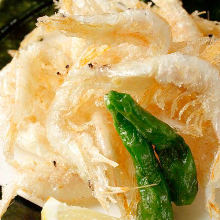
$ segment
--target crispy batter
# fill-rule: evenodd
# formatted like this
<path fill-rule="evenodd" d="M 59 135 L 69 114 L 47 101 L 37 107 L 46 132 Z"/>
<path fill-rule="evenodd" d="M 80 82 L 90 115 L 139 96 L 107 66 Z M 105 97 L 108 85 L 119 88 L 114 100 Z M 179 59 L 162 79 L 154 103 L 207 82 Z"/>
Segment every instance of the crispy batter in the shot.
<path fill-rule="evenodd" d="M 55 16 L 39 18 L 38 27 L 25 38 L 13 59 L 0 73 L 0 170 L 1 168 L 0 180 L 5 189 L 1 206 L 2 215 L 11 200 L 17 193 L 41 206 L 50 195 L 69 204 L 85 205 L 86 201 L 99 202 L 106 210 L 113 202 L 119 207 L 122 217 L 129 219 L 135 218 L 136 205 L 139 198 L 138 191 L 128 189 L 137 189 L 134 168 L 129 155 L 114 128 L 111 116 L 105 108 L 103 97 L 110 89 L 128 93 L 147 110 L 176 129 L 185 139 L 192 151 L 196 163 L 200 187 L 198 197 L 192 206 L 184 207 L 189 214 L 199 220 L 202 215 L 207 219 L 208 211 L 213 218 L 220 219 L 219 207 L 216 201 L 216 190 L 219 186 L 220 178 L 219 142 L 220 138 L 220 79 L 219 32 L 216 23 L 201 19 L 196 15 L 188 15 L 178 0 L 155 0 L 154 8 L 134 0 L 113 1 L 85 0 L 63 0 L 58 2 L 59 12 Z M 183 219 L 185 214 L 177 212 L 176 219 Z"/>

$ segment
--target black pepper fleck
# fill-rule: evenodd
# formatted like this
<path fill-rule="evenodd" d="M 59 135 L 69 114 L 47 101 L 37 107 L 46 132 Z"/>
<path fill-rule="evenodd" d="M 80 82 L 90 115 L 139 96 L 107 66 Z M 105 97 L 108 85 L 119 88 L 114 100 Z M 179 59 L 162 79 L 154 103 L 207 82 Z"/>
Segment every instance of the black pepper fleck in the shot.
<path fill-rule="evenodd" d="M 88 185 L 91 190 L 94 191 L 94 188 L 91 182 L 91 180 L 88 180 Z"/>
<path fill-rule="evenodd" d="M 57 165 L 56 161 L 53 161 L 53 162 L 54 167 L 58 166 Z"/>
<path fill-rule="evenodd" d="M 66 69 L 70 68 L 69 67 L 69 65 L 66 65 Z"/>
<path fill-rule="evenodd" d="M 95 66 L 91 63 L 90 63 L 87 65 L 91 68 L 93 68 Z"/>
<path fill-rule="evenodd" d="M 59 72 L 55 73 L 58 75 L 61 75 L 61 73 Z"/>

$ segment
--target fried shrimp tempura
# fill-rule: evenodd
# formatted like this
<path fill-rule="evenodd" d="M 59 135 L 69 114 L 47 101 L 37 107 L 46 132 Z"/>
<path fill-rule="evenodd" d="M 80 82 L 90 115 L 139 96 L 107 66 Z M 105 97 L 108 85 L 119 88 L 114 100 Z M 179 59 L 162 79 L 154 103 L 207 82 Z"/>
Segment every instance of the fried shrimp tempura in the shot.
<path fill-rule="evenodd" d="M 128 93 L 143 107 L 178 131 L 190 147 L 196 164 L 199 184 L 199 193 L 193 204 L 185 207 L 174 207 L 175 218 L 179 220 L 188 218 L 198 220 L 220 218 L 218 189 L 220 184 L 219 161 L 220 150 L 219 146 L 220 134 L 220 67 L 219 36 L 217 24 L 206 20 L 201 20 L 196 14 L 188 15 L 178 0 L 154 0 L 155 6 L 146 5 L 135 0 L 112 1 L 86 0 L 60 0 L 57 4 L 60 12 L 50 17 L 46 16 L 38 19 L 37 27 L 24 39 L 18 51 L 14 52 L 13 60 L 0 71 L 0 167 L 2 171 L 0 175 L 0 183 L 3 187 L 3 197 L 0 204 L 1 216 L 5 212 L 12 199 L 18 194 L 42 207 L 49 196 L 72 205 L 90 206 L 99 203 L 107 212 L 113 206 L 117 207 L 120 219 L 135 219 L 137 204 L 139 200 L 134 168 L 130 157 L 114 128 L 111 116 L 105 108 L 103 96 L 111 90 Z M 213 37 L 206 36 L 209 30 Z"/>

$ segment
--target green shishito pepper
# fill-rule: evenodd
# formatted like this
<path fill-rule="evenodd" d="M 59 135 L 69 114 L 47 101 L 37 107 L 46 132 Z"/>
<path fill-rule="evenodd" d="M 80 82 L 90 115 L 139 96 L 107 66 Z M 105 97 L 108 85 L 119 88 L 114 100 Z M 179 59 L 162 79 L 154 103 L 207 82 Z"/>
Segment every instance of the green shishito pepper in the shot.
<path fill-rule="evenodd" d="M 159 158 L 159 165 L 162 173 L 169 187 L 171 199 L 176 205 L 187 205 L 192 203 L 198 191 L 198 184 L 195 164 L 190 149 L 182 137 L 177 134 L 170 126 L 158 119 L 142 108 L 132 99 L 130 95 L 113 91 L 111 91 L 105 98 L 106 105 L 113 115 L 119 113 L 136 128 L 138 134 L 142 135 L 151 147 L 155 145 L 155 150 Z M 118 124 L 114 123 L 118 132 Z M 141 155 L 139 155 L 139 160 L 141 160 Z M 126 147 L 125 141 L 123 142 Z M 149 172 L 149 169 L 145 169 Z M 119 133 L 121 137 L 123 136 Z"/>
<path fill-rule="evenodd" d="M 112 111 L 113 118 L 116 129 L 120 136 L 122 140 L 124 145 L 127 149 L 131 155 L 135 166 L 137 182 L 139 186 L 147 186 L 140 189 L 141 200 L 138 205 L 137 215 L 137 219 L 140 220 L 152 219 L 153 220 L 173 220 L 173 214 L 170 196 L 168 187 L 155 157 L 153 149 L 147 142 L 144 138 L 130 122 L 126 119 L 120 113 Z M 152 184 L 156 184 L 153 186 L 148 186 Z"/>

